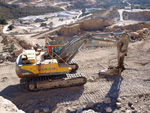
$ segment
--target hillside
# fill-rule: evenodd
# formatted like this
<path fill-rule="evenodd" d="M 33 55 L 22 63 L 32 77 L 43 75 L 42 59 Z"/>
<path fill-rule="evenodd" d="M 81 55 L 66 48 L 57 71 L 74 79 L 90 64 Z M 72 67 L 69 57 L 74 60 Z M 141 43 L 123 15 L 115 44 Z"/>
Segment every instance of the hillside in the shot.
<path fill-rule="evenodd" d="M 7 4 L 6 4 L 2 2 L 0 2 L 0 17 L 3 17 L 7 19 L 12 19 L 26 16 L 33 15 L 38 15 L 46 13 L 61 11 L 64 9 L 52 7 L 44 8 L 36 8 L 31 6 L 27 6 L 22 8 L 18 8 L 14 6 Z"/>
<path fill-rule="evenodd" d="M 126 0 L 130 3 L 133 4 L 140 5 L 141 8 L 150 8 L 150 0 Z"/>

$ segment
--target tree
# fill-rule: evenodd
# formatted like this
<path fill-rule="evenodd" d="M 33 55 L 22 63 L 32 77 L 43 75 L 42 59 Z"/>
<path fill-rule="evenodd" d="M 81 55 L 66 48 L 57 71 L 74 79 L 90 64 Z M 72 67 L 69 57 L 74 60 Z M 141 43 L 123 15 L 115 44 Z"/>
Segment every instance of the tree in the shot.
<path fill-rule="evenodd" d="M 84 7 L 82 10 L 82 14 L 84 14 L 86 10 Z"/>
<path fill-rule="evenodd" d="M 6 19 L 2 18 L 1 20 L 0 18 L 0 24 L 4 25 L 8 24 L 7 23 Z"/>
<path fill-rule="evenodd" d="M 40 27 L 41 26 L 42 27 L 46 27 L 47 24 L 45 23 L 41 23 Z"/>
<path fill-rule="evenodd" d="M 11 30 L 15 27 L 13 25 L 9 25 L 11 26 L 8 26 L 9 30 Z"/>
<path fill-rule="evenodd" d="M 24 22 L 20 21 L 20 25 L 21 24 Z"/>
<path fill-rule="evenodd" d="M 53 22 L 50 22 L 49 25 L 51 29 L 53 26 Z"/>
<path fill-rule="evenodd" d="M 13 52 L 14 48 L 15 49 L 14 43 L 12 43 L 8 49 L 8 53 L 9 51 L 10 53 Z"/>

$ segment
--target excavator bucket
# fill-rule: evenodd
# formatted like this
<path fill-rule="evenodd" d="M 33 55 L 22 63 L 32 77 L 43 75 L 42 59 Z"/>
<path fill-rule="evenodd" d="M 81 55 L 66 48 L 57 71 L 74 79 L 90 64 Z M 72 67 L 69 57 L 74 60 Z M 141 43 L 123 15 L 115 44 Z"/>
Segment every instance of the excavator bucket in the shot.
<path fill-rule="evenodd" d="M 129 35 L 127 34 L 123 34 L 123 36 L 122 34 L 123 38 L 117 42 L 118 57 L 118 66 L 116 67 L 109 67 L 108 69 L 102 70 L 98 73 L 101 75 L 121 75 L 121 73 L 125 70 L 124 63 L 124 57 L 127 56 L 128 45 L 130 40 Z"/>

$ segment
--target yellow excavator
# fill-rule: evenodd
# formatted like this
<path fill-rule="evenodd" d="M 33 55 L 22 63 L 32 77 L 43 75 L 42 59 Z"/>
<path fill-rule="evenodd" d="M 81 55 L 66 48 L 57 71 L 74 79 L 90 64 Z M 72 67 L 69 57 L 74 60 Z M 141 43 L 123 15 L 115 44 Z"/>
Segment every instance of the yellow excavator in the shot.
<path fill-rule="evenodd" d="M 46 46 L 42 49 L 32 50 L 24 50 L 18 57 L 16 61 L 16 72 L 19 78 L 21 78 L 20 80 L 21 86 L 22 86 L 27 89 L 32 91 L 37 90 L 48 89 L 62 87 L 81 85 L 85 84 L 87 81 L 87 79 L 85 75 L 81 73 L 76 73 L 79 67 L 77 63 L 78 62 L 72 61 L 72 60 L 77 53 L 80 48 L 87 42 L 92 40 L 105 41 L 110 42 L 114 42 L 114 43 L 118 42 L 118 66 L 114 68 L 110 68 L 105 72 L 100 72 L 100 74 L 112 74 L 110 73 L 116 74 L 120 74 L 124 69 L 123 63 L 124 57 L 127 53 L 127 49 L 129 41 L 129 37 L 128 34 L 124 33 L 90 33 L 82 36 L 78 36 L 69 42 L 65 41 L 53 41 L 47 42 Z M 117 40 L 111 39 L 103 36 L 105 36 L 106 35 L 122 35 L 122 38 Z"/>

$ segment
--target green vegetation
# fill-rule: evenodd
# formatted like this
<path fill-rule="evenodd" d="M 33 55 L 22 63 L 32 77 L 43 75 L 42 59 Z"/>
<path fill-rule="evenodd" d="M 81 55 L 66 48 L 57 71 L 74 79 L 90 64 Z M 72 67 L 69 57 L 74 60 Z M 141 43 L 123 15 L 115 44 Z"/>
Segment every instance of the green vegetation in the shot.
<path fill-rule="evenodd" d="M 11 52 L 9 53 L 13 52 L 13 51 L 15 48 L 14 44 L 12 43 L 8 49 L 8 52 Z"/>
<path fill-rule="evenodd" d="M 13 25 L 9 25 L 11 26 L 8 26 L 9 30 L 11 30 L 15 27 Z"/>
<path fill-rule="evenodd" d="M 45 23 L 41 23 L 40 27 L 46 27 L 48 25 Z"/>
<path fill-rule="evenodd" d="M 11 43 L 10 46 L 6 47 L 3 47 L 3 52 L 9 52 L 9 53 L 13 52 L 15 48 L 14 43 Z"/>
<path fill-rule="evenodd" d="M 129 2 L 130 3 L 135 4 L 139 4 L 143 5 L 150 4 L 150 0 L 128 0 Z"/>
<path fill-rule="evenodd" d="M 2 25 L 6 25 L 7 23 L 6 19 L 2 18 L 1 20 L 0 18 L 0 24 Z"/>
<path fill-rule="evenodd" d="M 82 10 L 82 13 L 85 13 L 86 9 L 84 7 Z"/>
<path fill-rule="evenodd" d="M 129 2 L 130 3 L 136 5 L 134 4 L 138 5 L 136 4 L 140 5 L 140 7 L 134 6 L 136 8 L 144 8 L 142 9 L 149 8 L 150 10 L 150 0 L 131 0 L 133 1 L 129 0 L 128 0 Z"/>
<path fill-rule="evenodd" d="M 50 28 L 51 30 L 53 26 L 53 22 L 50 22 L 49 24 Z"/>
<path fill-rule="evenodd" d="M 52 7 L 42 8 L 37 8 L 29 6 L 24 7 L 22 8 L 18 8 L 14 6 L 7 4 L 6 4 L 2 2 L 0 2 L 0 17 L 2 17 L 8 19 L 15 19 L 21 17 L 23 17 L 31 15 L 38 15 L 47 13 L 54 12 L 62 11 L 64 9 Z"/>
<path fill-rule="evenodd" d="M 76 2 L 72 5 L 74 6 L 69 6 L 66 8 L 71 9 L 82 9 L 94 7 L 101 8 L 109 8 L 113 6 L 115 7 L 113 8 L 121 8 L 127 5 L 127 4 L 122 2 L 122 0 L 95 0 L 98 2 L 95 4 L 87 4 L 87 1 L 83 0 Z"/>

